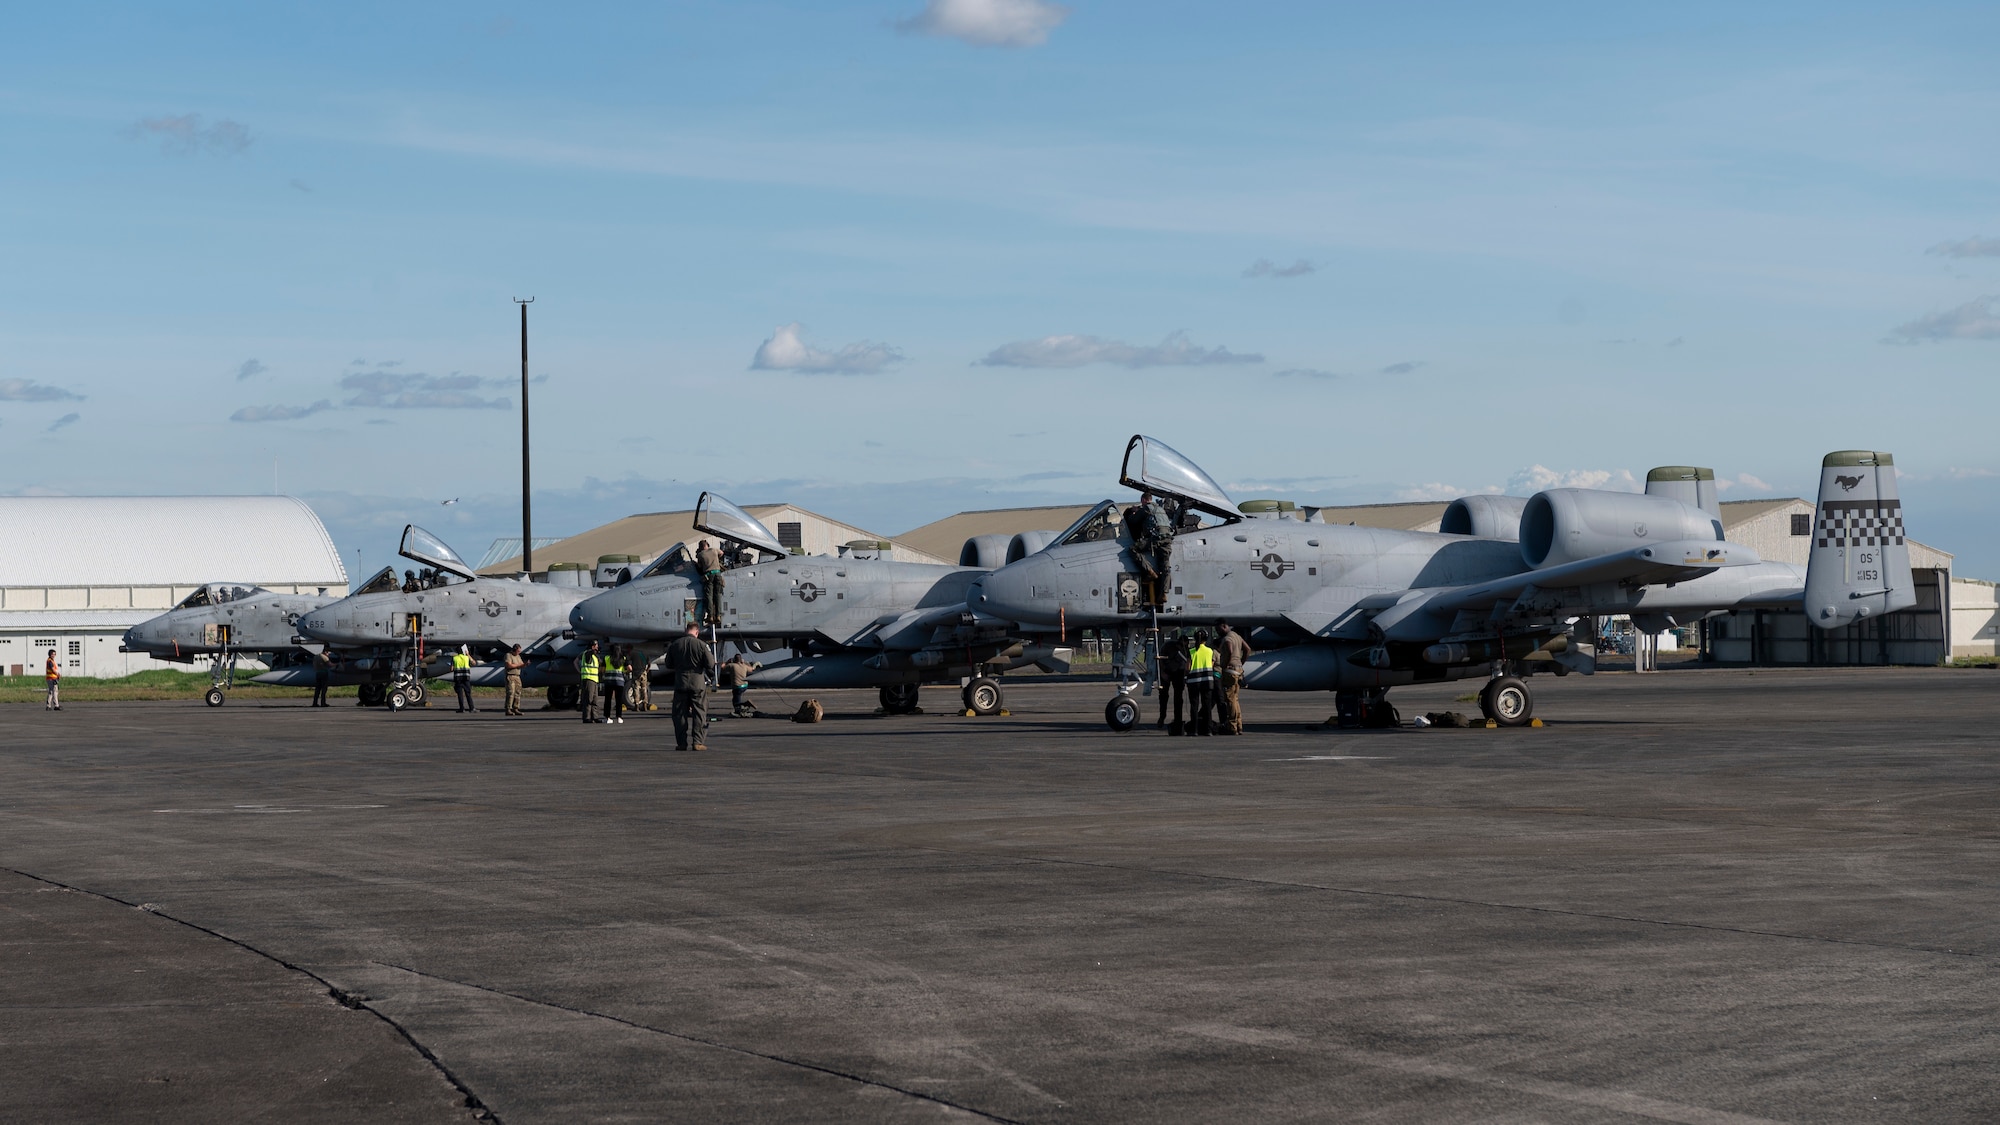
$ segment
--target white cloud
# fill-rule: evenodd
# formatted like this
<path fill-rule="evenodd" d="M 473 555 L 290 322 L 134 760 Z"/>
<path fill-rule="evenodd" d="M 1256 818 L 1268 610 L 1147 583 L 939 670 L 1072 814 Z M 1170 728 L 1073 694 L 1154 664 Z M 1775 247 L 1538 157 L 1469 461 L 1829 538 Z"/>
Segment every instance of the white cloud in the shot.
<path fill-rule="evenodd" d="M 1506 491 L 1510 494 L 1525 495 L 1551 488 L 1590 488 L 1629 492 L 1643 492 L 1643 486 L 1629 470 L 1555 470 L 1539 464 L 1534 464 L 1513 474 L 1509 479 Z"/>
<path fill-rule="evenodd" d="M 1402 487 L 1394 490 L 1393 495 L 1397 501 L 1408 502 L 1426 502 L 1447 501 L 1478 492 L 1493 492 L 1493 488 L 1470 490 L 1442 482 L 1427 482 Z"/>
<path fill-rule="evenodd" d="M 1244 278 L 1270 278 L 1283 279 L 1304 276 L 1316 272 L 1316 266 L 1306 259 L 1297 259 L 1292 265 L 1280 267 L 1267 259 L 1259 259 L 1241 272 Z"/>
<path fill-rule="evenodd" d="M 901 32 L 951 38 L 978 46 L 1009 47 L 1039 46 L 1046 41 L 1050 32 L 1065 21 L 1069 13 L 1068 7 L 1040 0 L 927 0 L 924 9 L 916 15 L 896 22 L 895 26 Z"/>
<path fill-rule="evenodd" d="M 511 409 L 511 399 L 505 397 L 487 398 L 473 392 L 486 385 L 510 385 L 509 381 L 455 373 L 445 376 L 434 376 L 419 372 L 402 373 L 385 370 L 391 364 L 383 364 L 373 371 L 350 373 L 341 379 L 341 387 L 353 393 L 344 404 L 351 407 L 390 409 Z"/>
<path fill-rule="evenodd" d="M 230 416 L 230 421 L 243 422 L 287 421 L 303 418 L 320 412 L 334 409 L 334 404 L 329 400 L 323 399 L 307 406 L 265 405 L 243 407 Z"/>
<path fill-rule="evenodd" d="M 1959 240 L 1942 242 L 1927 248 L 1926 254 L 1957 258 L 1984 257 L 2000 257 L 2000 238 L 1987 238 L 1975 236 Z"/>
<path fill-rule="evenodd" d="M 810 345 L 800 339 L 801 324 L 795 322 L 774 329 L 772 336 L 758 347 L 751 364 L 751 369 L 795 371 L 807 373 L 848 374 L 874 373 L 904 358 L 899 350 L 886 344 L 863 341 L 847 345 L 835 353 Z"/>
<path fill-rule="evenodd" d="M 84 397 L 63 388 L 42 384 L 26 379 L 0 379 L 0 401 L 43 402 L 80 400 Z"/>
<path fill-rule="evenodd" d="M 1950 339 L 2000 339 L 2000 296 L 1986 295 L 1945 312 L 1931 314 L 1897 327 L 1892 333 L 1891 342 L 1940 341 Z"/>
<path fill-rule="evenodd" d="M 126 129 L 127 138 L 137 140 L 155 137 L 160 139 L 163 152 L 178 155 L 205 153 L 224 156 L 239 154 L 249 147 L 251 140 L 247 127 L 237 122 L 225 119 L 206 126 L 199 113 L 143 119 Z"/>
<path fill-rule="evenodd" d="M 1773 486 L 1748 472 L 1732 477 L 1716 477 L 1715 482 L 1718 492 L 1726 492 L 1738 487 L 1755 492 L 1771 492 Z"/>
<path fill-rule="evenodd" d="M 1054 335 L 1035 340 L 1017 341 L 1002 345 L 977 362 L 981 365 L 1032 368 L 1069 368 L 1101 363 L 1133 368 L 1261 363 L 1264 356 L 1252 353 L 1232 353 L 1225 347 L 1206 349 L 1194 345 L 1182 331 L 1169 334 L 1159 345 L 1143 346 L 1083 335 Z"/>
<path fill-rule="evenodd" d="M 254 357 L 243 362 L 237 370 L 236 377 L 239 382 L 270 370 L 269 368 Z"/>

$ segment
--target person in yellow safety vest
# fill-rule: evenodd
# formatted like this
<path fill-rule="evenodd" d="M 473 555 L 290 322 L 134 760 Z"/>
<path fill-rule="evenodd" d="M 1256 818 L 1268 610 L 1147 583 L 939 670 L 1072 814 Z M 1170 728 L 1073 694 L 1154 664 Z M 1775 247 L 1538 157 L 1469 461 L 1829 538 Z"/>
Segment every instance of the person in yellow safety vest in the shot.
<path fill-rule="evenodd" d="M 470 674 L 472 665 L 468 646 L 462 645 L 451 657 L 452 678 L 456 695 L 458 713 L 477 712 L 473 702 Z"/>
<path fill-rule="evenodd" d="M 580 708 L 582 712 L 582 723 L 599 723 L 599 683 L 602 664 L 598 642 L 592 640 L 579 663 L 580 689 Z"/>
<path fill-rule="evenodd" d="M 59 694 L 59 686 L 61 678 L 56 650 L 52 647 L 48 653 L 45 668 L 46 691 L 45 710 L 61 710 Z"/>
<path fill-rule="evenodd" d="M 1208 736 L 1213 734 L 1211 714 L 1214 704 L 1216 653 L 1208 644 L 1208 632 L 1204 629 L 1195 631 L 1193 644 L 1188 653 L 1189 666 L 1187 685 L 1190 707 L 1190 734 Z"/>

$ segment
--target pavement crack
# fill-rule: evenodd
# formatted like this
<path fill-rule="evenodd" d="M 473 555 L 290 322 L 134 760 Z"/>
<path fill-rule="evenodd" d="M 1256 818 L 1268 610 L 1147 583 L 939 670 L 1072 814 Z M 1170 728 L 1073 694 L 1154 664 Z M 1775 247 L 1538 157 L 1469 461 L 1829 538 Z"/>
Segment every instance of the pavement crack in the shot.
<path fill-rule="evenodd" d="M 377 965 L 422 978 L 507 998 L 520 1002 L 596 1019 L 685 1042 L 811 1071 L 954 1109 L 1005 1125 L 1025 1125 L 1020 1121 L 942 1097 L 810 1061 L 748 1048 L 700 1036 L 668 1030 L 607 1013 L 576 1007 L 387 962 L 375 961 Z"/>
<path fill-rule="evenodd" d="M 343 1007 L 368 1013 L 388 1026 L 438 1072 L 462 1097 L 464 1107 L 472 1113 L 474 1120 L 492 1125 L 501 1125 L 500 1120 L 463 1081 L 401 1023 L 359 997 L 340 988 L 311 970 L 233 936 L 165 912 L 157 904 L 130 901 L 114 895 L 66 883 L 20 869 L 5 868 L 12 873 L 66 892 L 85 894 L 106 901 L 144 911 L 162 919 L 225 942 L 315 982 L 326 989 L 328 996 Z"/>

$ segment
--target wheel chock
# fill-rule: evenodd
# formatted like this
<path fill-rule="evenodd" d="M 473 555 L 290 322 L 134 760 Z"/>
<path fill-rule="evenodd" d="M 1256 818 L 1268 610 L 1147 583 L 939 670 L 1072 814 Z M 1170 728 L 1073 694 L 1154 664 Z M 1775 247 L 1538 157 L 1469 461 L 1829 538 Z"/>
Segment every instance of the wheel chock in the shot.
<path fill-rule="evenodd" d="M 1483 724 L 1484 729 L 1498 729 L 1499 725 L 1496 720 L 1490 719 L 1486 719 Z"/>
<path fill-rule="evenodd" d="M 963 717 L 980 717 L 976 711 L 969 709 L 964 709 L 958 713 Z M 1006 709 L 1001 709 L 994 713 L 994 717 L 1007 717 L 1011 716 L 1011 711 Z"/>
<path fill-rule="evenodd" d="M 1542 720 L 1538 718 L 1530 719 L 1529 727 L 1534 728 L 1541 728 L 1545 725 Z"/>

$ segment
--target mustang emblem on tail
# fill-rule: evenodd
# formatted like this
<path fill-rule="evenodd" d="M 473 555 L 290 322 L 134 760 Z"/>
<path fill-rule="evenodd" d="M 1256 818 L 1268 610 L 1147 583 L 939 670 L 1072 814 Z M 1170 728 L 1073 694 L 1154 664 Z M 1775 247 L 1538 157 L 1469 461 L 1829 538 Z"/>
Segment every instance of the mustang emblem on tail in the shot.
<path fill-rule="evenodd" d="M 1863 481 L 1864 477 L 1860 475 L 1849 476 L 1843 475 L 1836 475 L 1835 480 L 1844 491 L 1851 491 Z"/>

